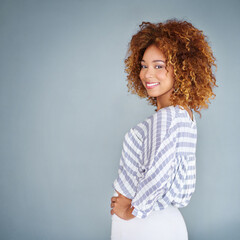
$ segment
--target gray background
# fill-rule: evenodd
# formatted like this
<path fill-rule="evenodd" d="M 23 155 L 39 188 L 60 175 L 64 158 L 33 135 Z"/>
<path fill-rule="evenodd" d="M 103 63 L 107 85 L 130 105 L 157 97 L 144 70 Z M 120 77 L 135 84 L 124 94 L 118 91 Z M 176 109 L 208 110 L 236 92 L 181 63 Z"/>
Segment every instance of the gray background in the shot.
<path fill-rule="evenodd" d="M 219 87 L 215 91 L 217 96 L 208 109 L 203 111 L 201 120 L 196 113 L 198 125 L 197 168 L 197 183 L 196 190 L 189 205 L 185 208 L 180 209 L 187 224 L 190 240 L 215 239 L 240 239 L 240 216 L 239 157 L 239 111 L 240 39 L 240 1 L 231 0 L 227 1 L 148 0 L 116 1 L 62 1 L 46 0 L 42 1 L 0 0 L 0 7 L 0 137 L 0 240 L 29 240 L 92 239 L 101 240 L 110 239 L 111 222 L 110 201 L 113 192 L 112 183 L 116 177 L 124 134 L 133 126 L 154 113 L 154 108 L 144 100 L 127 92 L 124 62 L 128 43 L 142 21 L 160 22 L 173 17 L 190 21 L 207 35 L 217 60 L 218 68 L 216 75 Z"/>

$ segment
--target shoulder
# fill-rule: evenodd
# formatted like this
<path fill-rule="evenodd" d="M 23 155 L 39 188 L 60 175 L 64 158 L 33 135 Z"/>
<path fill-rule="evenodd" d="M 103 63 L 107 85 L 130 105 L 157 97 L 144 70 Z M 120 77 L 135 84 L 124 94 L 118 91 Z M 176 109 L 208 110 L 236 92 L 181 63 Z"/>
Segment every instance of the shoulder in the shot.
<path fill-rule="evenodd" d="M 155 132 L 161 135 L 165 135 L 168 131 L 174 124 L 175 120 L 178 115 L 178 106 L 167 106 L 169 107 L 162 108 L 153 114 L 142 121 L 132 128 L 132 131 L 142 140 L 148 136 L 153 134 L 153 132 Z"/>
<path fill-rule="evenodd" d="M 178 114 L 178 106 L 167 106 L 169 107 L 162 108 L 153 114 L 143 121 L 143 123 L 147 124 L 151 124 L 153 122 L 157 120 L 160 123 L 166 123 L 171 124 Z"/>

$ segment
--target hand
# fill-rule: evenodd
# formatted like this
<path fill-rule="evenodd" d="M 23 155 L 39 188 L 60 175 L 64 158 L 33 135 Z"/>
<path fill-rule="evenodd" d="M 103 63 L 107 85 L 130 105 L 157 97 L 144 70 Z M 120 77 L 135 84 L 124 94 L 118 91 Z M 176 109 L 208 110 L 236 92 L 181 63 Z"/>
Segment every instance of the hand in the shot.
<path fill-rule="evenodd" d="M 118 193 L 118 197 L 112 197 L 111 200 L 111 205 L 112 209 L 111 211 L 111 215 L 115 214 L 119 217 L 125 220 L 129 220 L 135 217 L 132 213 L 132 211 L 135 209 L 131 205 L 132 200 L 128 198 L 127 198 L 123 195 L 117 191 L 116 192 Z"/>

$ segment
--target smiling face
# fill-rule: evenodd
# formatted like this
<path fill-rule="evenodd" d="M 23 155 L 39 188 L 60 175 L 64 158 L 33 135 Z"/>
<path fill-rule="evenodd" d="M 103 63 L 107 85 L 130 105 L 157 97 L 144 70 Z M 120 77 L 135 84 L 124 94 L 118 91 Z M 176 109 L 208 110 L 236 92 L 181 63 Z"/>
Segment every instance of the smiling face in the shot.
<path fill-rule="evenodd" d="M 143 84 L 146 89 L 149 96 L 153 97 L 157 97 L 157 102 L 158 110 L 163 107 L 170 106 L 170 97 L 173 90 L 174 80 L 173 67 L 169 66 L 167 72 L 165 61 L 166 59 L 161 50 L 154 45 L 150 45 L 145 51 L 141 63 L 141 70 L 139 76 Z"/>

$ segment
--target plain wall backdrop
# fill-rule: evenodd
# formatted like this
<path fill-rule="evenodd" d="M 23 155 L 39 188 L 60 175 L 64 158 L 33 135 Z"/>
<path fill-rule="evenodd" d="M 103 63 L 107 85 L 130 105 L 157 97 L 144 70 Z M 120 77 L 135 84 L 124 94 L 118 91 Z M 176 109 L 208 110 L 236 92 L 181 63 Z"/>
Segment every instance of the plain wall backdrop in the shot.
<path fill-rule="evenodd" d="M 202 119 L 195 113 L 198 126 L 197 161 L 197 181 L 196 190 L 189 205 L 180 209 L 186 222 L 190 240 L 217 239 L 240 239 L 240 186 L 239 136 L 240 72 L 240 27 L 240 0 L 221 1 L 203 0 L 199 1 L 179 0 L 86 1 L 74 0 L 0 0 L 0 171 L 0 240 L 103 240 L 110 239 L 111 224 L 110 199 L 113 193 L 112 183 L 116 177 L 121 153 L 124 134 L 133 126 L 154 113 L 154 107 L 149 105 L 147 101 L 129 93 L 124 68 L 124 61 L 131 36 L 137 32 L 142 21 L 161 22 L 174 17 L 189 21 L 206 34 L 217 60 L 218 69 L 216 73 L 218 88 L 214 89 L 217 96 L 208 109 L 202 111 Z"/>

